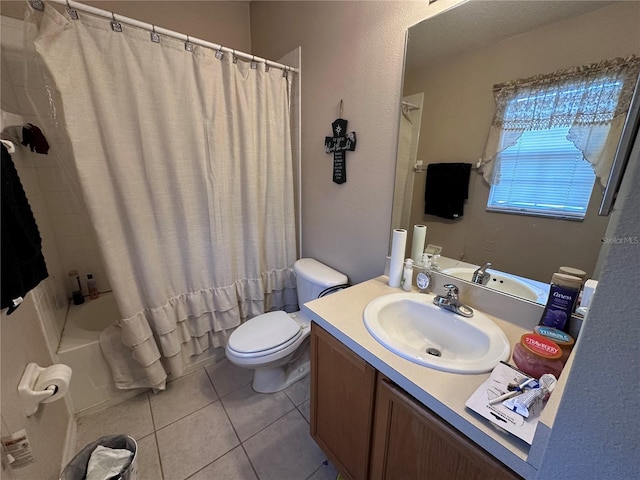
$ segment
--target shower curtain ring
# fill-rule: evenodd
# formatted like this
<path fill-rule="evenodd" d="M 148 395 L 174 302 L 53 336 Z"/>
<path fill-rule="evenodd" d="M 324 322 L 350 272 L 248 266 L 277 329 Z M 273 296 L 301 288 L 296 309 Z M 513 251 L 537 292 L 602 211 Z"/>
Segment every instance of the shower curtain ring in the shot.
<path fill-rule="evenodd" d="M 235 52 L 236 52 L 234 48 L 233 50 L 233 63 L 236 64 L 237 64 L 238 59 Z"/>
<path fill-rule="evenodd" d="M 152 25 L 152 31 L 150 37 L 152 42 L 156 43 L 160 43 L 160 36 L 155 30 L 155 25 Z"/>
<path fill-rule="evenodd" d="M 190 41 L 189 35 L 186 35 L 187 39 L 184 46 L 185 50 L 189 52 L 193 52 L 194 50 L 194 46 Z"/>
<path fill-rule="evenodd" d="M 114 32 L 122 32 L 122 26 L 120 22 L 116 21 L 115 14 L 112 12 L 111 11 L 112 15 L 111 27 Z"/>
<path fill-rule="evenodd" d="M 255 61 L 255 57 L 256 56 L 252 55 L 252 60 L 250 65 L 251 69 L 257 69 L 257 62 Z"/>
<path fill-rule="evenodd" d="M 222 50 L 223 47 L 221 45 L 218 50 L 217 48 L 215 55 L 216 59 L 221 60 L 223 59 L 224 53 Z"/>
<path fill-rule="evenodd" d="M 288 78 L 288 68 L 289 68 L 286 64 L 283 69 L 282 77 L 287 78 Z"/>
<path fill-rule="evenodd" d="M 66 0 L 67 7 L 67 12 L 69 16 L 72 20 L 78 20 L 79 18 L 79 16 L 77 10 L 71 7 L 69 0 Z"/>
<path fill-rule="evenodd" d="M 268 60 L 265 59 L 265 72 L 269 72 L 270 68 L 268 61 Z"/>

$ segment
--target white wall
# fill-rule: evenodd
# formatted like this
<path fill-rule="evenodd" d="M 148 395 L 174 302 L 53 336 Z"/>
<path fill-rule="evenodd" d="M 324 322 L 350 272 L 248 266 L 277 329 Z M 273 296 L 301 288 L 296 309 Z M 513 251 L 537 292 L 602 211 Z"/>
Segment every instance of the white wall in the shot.
<path fill-rule="evenodd" d="M 441 0 L 431 5 L 424 2 L 257 2 L 251 4 L 252 46 L 255 54 L 275 58 L 297 46 L 302 46 L 303 77 L 302 92 L 302 255 L 313 257 L 347 274 L 352 282 L 358 282 L 382 274 L 388 247 L 393 193 L 405 30 L 432 12 L 439 11 L 457 2 Z M 348 130 L 357 133 L 356 151 L 346 153 L 347 183 L 340 185 L 332 182 L 333 157 L 324 153 L 324 137 L 331 134 L 331 124 L 339 115 L 339 103 L 343 99 L 343 118 L 349 121 Z"/>

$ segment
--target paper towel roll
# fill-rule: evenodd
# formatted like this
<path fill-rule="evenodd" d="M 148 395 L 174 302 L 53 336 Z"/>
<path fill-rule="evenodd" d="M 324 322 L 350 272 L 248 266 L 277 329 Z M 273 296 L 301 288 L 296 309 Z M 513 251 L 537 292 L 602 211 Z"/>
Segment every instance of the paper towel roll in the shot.
<path fill-rule="evenodd" d="M 36 391 L 41 391 L 55 387 L 55 392 L 52 396 L 41 402 L 42 403 L 49 403 L 57 400 L 61 398 L 65 395 L 69 388 L 72 372 L 71 368 L 69 366 L 62 364 L 56 364 L 44 369 L 41 374 L 37 378 L 33 390 Z"/>
<path fill-rule="evenodd" d="M 424 225 L 414 225 L 413 236 L 412 243 L 411 256 L 415 264 L 422 264 L 422 257 L 423 255 L 426 236 L 427 227 Z"/>
<path fill-rule="evenodd" d="M 394 229 L 393 233 L 391 255 L 389 273 L 389 286 L 394 287 L 400 287 L 403 271 L 403 265 L 405 253 L 407 232 L 405 229 Z"/>

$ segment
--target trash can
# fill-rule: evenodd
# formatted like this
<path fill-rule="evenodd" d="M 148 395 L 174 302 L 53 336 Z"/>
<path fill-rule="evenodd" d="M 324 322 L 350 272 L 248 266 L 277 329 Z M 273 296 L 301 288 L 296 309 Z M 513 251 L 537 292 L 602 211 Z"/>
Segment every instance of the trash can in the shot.
<path fill-rule="evenodd" d="M 84 480 L 86 476 L 90 457 L 98 445 L 114 449 L 126 449 L 133 453 L 129 463 L 117 477 L 111 477 L 115 480 L 137 480 L 137 444 L 134 438 L 126 435 L 112 435 L 102 437 L 95 441 L 87 445 L 80 451 L 75 456 L 65 467 L 60 477 L 60 480 Z"/>

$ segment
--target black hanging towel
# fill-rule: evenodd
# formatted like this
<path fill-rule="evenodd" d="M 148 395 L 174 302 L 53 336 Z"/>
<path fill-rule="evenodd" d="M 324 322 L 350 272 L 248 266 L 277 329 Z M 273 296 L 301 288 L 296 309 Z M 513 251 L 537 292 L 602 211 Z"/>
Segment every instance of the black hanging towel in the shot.
<path fill-rule="evenodd" d="M 23 138 L 22 145 L 29 146 L 31 151 L 41 154 L 47 154 L 49 149 L 49 145 L 44 135 L 40 129 L 36 126 L 29 123 L 24 126 L 22 130 Z"/>
<path fill-rule="evenodd" d="M 463 216 L 464 201 L 468 198 L 468 189 L 471 167 L 471 163 L 437 163 L 428 165 L 427 170 L 425 189 L 425 206 L 424 213 L 429 214 L 448 219 L 456 219 Z"/>
<path fill-rule="evenodd" d="M 30 206 L 11 157 L 6 147 L 2 144 L 1 163 L 1 230 L 0 234 L 1 266 L 1 309 L 9 307 L 8 314 L 12 313 L 18 306 L 26 294 L 48 276 L 46 265 L 41 249 L 41 237 Z"/>

